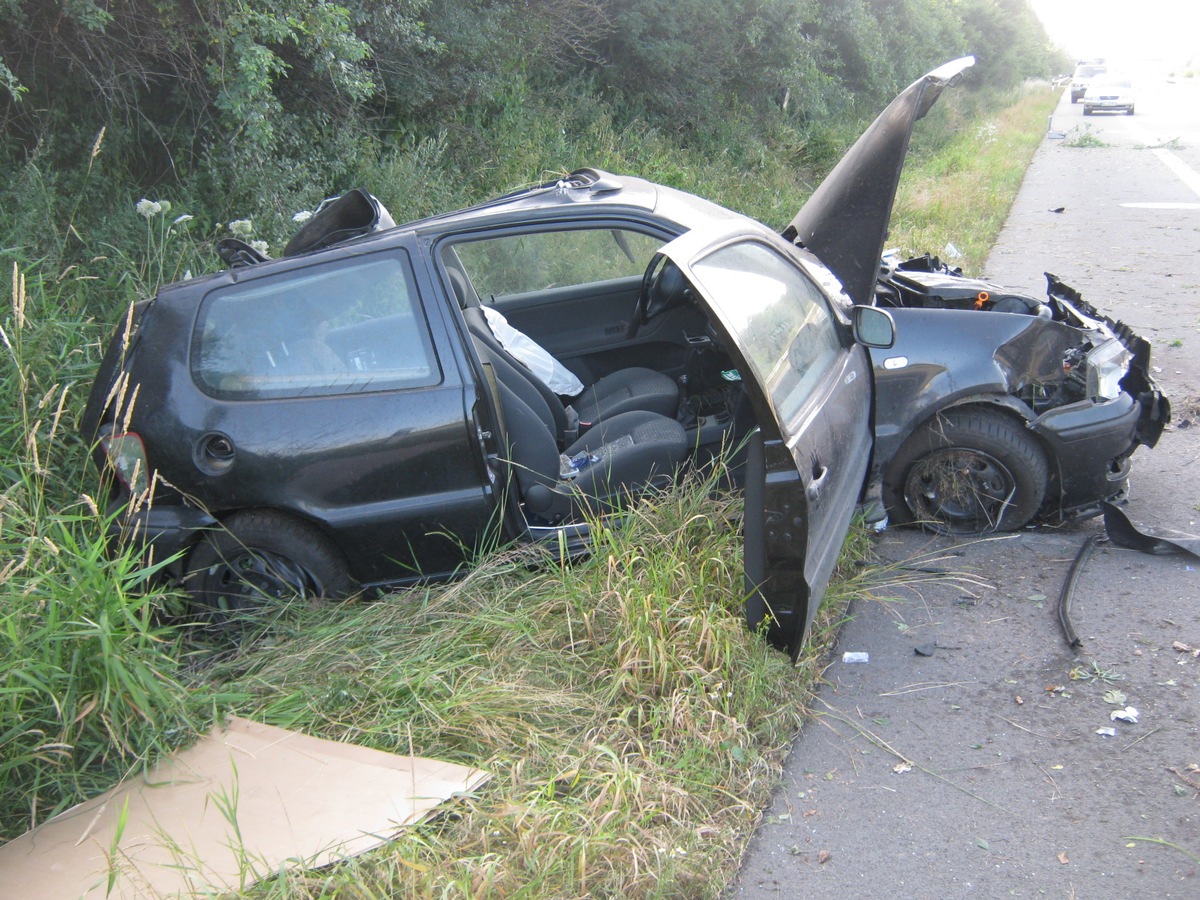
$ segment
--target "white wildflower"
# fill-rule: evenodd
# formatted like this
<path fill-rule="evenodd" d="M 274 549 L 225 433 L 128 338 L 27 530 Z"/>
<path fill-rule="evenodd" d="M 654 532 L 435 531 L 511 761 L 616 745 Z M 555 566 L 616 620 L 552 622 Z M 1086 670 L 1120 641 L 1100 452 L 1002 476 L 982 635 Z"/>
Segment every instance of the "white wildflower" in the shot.
<path fill-rule="evenodd" d="M 172 205 L 169 200 L 162 200 L 158 202 L 161 212 L 165 214 L 170 212 Z"/>
<path fill-rule="evenodd" d="M 238 236 L 245 236 L 250 234 L 253 229 L 253 225 L 251 219 L 238 219 L 230 222 L 228 226 L 230 232 Z"/>
<path fill-rule="evenodd" d="M 307 222 L 315 214 L 309 210 L 303 210 L 293 215 L 292 219 L 294 222 L 301 223 Z"/>
<path fill-rule="evenodd" d="M 269 248 L 268 242 L 261 240 L 256 240 L 249 243 L 252 249 L 264 255 L 268 252 Z"/>
<path fill-rule="evenodd" d="M 158 214 L 162 211 L 162 203 L 157 201 L 153 201 L 143 198 L 136 204 L 136 212 L 148 220 Z"/>
<path fill-rule="evenodd" d="M 192 220 L 195 217 L 187 213 L 179 216 L 174 220 L 173 225 L 179 225 Z"/>

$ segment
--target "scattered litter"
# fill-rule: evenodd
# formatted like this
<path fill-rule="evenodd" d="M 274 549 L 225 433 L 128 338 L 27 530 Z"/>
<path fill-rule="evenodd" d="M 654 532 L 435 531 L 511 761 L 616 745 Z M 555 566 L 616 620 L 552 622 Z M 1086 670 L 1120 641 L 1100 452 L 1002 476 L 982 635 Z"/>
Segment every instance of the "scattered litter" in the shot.
<path fill-rule="evenodd" d="M 1064 865 L 1069 864 L 1070 861 L 1065 850 L 1056 855 L 1059 862 Z"/>
<path fill-rule="evenodd" d="M 1059 206 L 1061 207 L 1051 208 L 1048 210 L 1053 213 L 1062 213 L 1065 211 L 1065 207 Z"/>
<path fill-rule="evenodd" d="M 1117 732 L 1114 728 L 1105 726 L 1096 729 L 1095 734 L 1105 737 L 1115 737 Z"/>
<path fill-rule="evenodd" d="M 865 664 L 869 663 L 869 652 L 856 652 L 848 651 L 843 653 L 843 664 Z"/>
<path fill-rule="evenodd" d="M 943 251 L 944 255 L 948 258 L 953 259 L 962 258 L 963 254 L 953 243 L 948 242 Z"/>
<path fill-rule="evenodd" d="M 1014 702 L 1018 705 L 1023 705 L 1025 702 L 1024 698 L 1020 695 L 1014 695 Z"/>
<path fill-rule="evenodd" d="M 1127 706 L 1123 709 L 1113 710 L 1109 713 L 1111 721 L 1119 721 L 1131 724 L 1137 724 L 1139 719 L 1139 712 L 1135 707 Z"/>
<path fill-rule="evenodd" d="M 908 761 L 903 761 L 893 766 L 892 771 L 897 774 L 904 774 L 912 770 L 912 766 Z"/>
<path fill-rule="evenodd" d="M 819 850 L 817 858 L 818 864 L 822 865 L 826 863 L 831 859 L 833 854 L 829 851 L 824 849 Z"/>
<path fill-rule="evenodd" d="M 936 648 L 936 644 L 932 643 L 925 643 L 914 646 L 914 654 L 925 657 L 930 657 L 934 655 Z"/>

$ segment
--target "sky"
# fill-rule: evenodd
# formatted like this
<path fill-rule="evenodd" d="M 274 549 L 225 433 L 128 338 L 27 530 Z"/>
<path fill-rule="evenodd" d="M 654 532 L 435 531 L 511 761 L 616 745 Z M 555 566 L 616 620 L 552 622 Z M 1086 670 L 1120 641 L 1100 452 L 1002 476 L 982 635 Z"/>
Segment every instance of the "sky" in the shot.
<path fill-rule="evenodd" d="M 1109 60 L 1129 64 L 1150 60 L 1160 60 L 1169 67 L 1200 69 L 1200 0 L 1030 0 L 1030 4 L 1043 22 L 1052 40 L 1075 58 L 1104 57 Z"/>

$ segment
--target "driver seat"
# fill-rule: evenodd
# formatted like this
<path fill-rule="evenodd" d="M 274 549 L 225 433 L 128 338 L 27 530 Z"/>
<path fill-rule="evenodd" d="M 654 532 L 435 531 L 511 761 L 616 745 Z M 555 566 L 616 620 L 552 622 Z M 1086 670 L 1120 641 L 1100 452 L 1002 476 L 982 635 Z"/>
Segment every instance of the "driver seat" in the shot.
<path fill-rule="evenodd" d="M 577 413 L 581 430 L 626 412 L 645 411 L 675 419 L 679 408 L 679 386 L 668 376 L 647 367 L 628 367 L 606 375 L 568 400 Z M 495 337 L 482 313 L 478 299 L 474 299 L 462 283 L 465 278 L 460 271 L 449 268 L 451 282 L 471 334 L 519 369 L 527 370 L 524 364 L 505 349 Z M 532 378 L 552 407 L 563 403 L 544 383 Z"/>

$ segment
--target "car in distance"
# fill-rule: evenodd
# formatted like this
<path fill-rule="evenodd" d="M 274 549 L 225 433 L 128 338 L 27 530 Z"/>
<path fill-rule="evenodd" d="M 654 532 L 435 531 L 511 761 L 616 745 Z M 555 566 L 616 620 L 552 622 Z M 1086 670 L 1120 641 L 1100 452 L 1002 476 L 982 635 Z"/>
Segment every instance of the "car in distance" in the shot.
<path fill-rule="evenodd" d="M 1083 99 L 1083 115 L 1091 115 L 1096 112 L 1123 112 L 1127 115 L 1135 115 L 1135 101 L 1132 83 L 1128 79 L 1103 77 L 1095 79 L 1090 85 Z"/>
<path fill-rule="evenodd" d="M 1105 76 L 1109 71 L 1105 64 L 1097 62 L 1081 62 L 1076 68 L 1072 76 L 1070 86 L 1070 97 L 1072 105 L 1084 98 L 1092 81 L 1098 77 Z"/>

